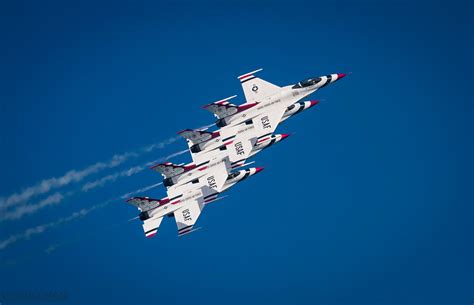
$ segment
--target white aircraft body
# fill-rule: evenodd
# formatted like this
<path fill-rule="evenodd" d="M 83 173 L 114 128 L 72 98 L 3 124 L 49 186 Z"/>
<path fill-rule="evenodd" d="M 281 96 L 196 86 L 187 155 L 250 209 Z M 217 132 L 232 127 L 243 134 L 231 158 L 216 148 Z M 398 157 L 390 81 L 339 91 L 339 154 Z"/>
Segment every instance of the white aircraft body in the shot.
<path fill-rule="evenodd" d="M 143 222 L 143 227 L 146 237 L 151 237 L 155 235 L 162 221 L 165 216 L 174 217 L 177 224 L 179 236 L 192 232 L 195 224 L 201 212 L 206 205 L 217 200 L 220 193 L 226 190 L 250 176 L 254 175 L 264 169 L 262 168 L 248 168 L 250 169 L 237 171 L 227 175 L 225 180 L 220 189 L 200 184 L 196 187 L 181 193 L 176 193 L 167 197 L 160 199 L 155 199 L 147 197 L 134 197 L 127 200 L 127 202 L 136 206 L 140 211 L 139 217 Z M 214 176 L 210 172 L 204 180 L 212 185 L 216 184 Z"/>
<path fill-rule="evenodd" d="M 134 197 L 126 201 L 137 207 L 140 211 L 139 217 L 143 222 L 143 228 L 147 237 L 155 236 L 164 216 L 174 217 L 177 223 L 179 236 L 192 232 L 196 221 L 205 205 L 218 199 L 219 194 L 250 176 L 259 172 L 264 168 L 253 168 L 231 172 L 237 168 L 247 166 L 246 160 L 265 149 L 287 138 L 289 134 L 273 134 L 278 125 L 290 117 L 316 105 L 317 101 L 300 101 L 319 89 L 342 78 L 346 74 L 335 74 L 303 80 L 294 85 L 280 87 L 254 76 L 260 69 L 238 77 L 242 84 L 246 102 L 239 106 L 229 103 L 234 96 L 203 106 L 217 117 L 216 126 L 220 128 L 215 132 L 187 129 L 178 133 L 187 140 L 193 163 L 176 165 L 168 162 L 150 167 L 164 176 L 163 184 L 167 189 L 167 197 L 160 199 L 145 197 Z"/>
<path fill-rule="evenodd" d="M 306 79 L 295 84 L 282 87 L 278 86 L 256 77 L 254 74 L 262 70 L 261 69 L 239 76 L 247 103 L 238 106 L 230 103 L 229 100 L 234 99 L 236 95 L 204 106 L 205 109 L 211 112 L 217 117 L 216 126 L 220 128 L 218 131 L 211 133 L 203 131 L 185 129 L 180 134 L 187 139 L 194 162 L 201 162 L 217 154 L 225 146 L 232 165 L 244 160 L 255 154 L 256 145 L 262 140 L 271 136 L 279 124 L 290 117 L 316 105 L 319 101 L 312 101 L 300 102 L 304 98 L 318 90 L 343 78 L 346 74 L 336 74 Z"/>

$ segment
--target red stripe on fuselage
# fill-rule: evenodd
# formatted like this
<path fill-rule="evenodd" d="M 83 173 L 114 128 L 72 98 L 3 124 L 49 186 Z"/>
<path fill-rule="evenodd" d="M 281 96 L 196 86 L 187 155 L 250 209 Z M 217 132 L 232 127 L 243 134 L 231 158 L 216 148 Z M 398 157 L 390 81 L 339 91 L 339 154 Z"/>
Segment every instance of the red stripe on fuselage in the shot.
<path fill-rule="evenodd" d="M 246 110 L 253 107 L 259 103 L 253 103 L 251 104 L 247 104 L 239 106 L 238 109 L 239 112 L 242 111 Z"/>

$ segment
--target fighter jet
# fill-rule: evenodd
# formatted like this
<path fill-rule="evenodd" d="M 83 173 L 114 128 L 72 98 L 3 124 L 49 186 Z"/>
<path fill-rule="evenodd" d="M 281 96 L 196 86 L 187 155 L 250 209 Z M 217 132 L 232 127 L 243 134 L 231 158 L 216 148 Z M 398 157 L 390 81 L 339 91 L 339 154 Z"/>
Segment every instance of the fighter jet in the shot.
<path fill-rule="evenodd" d="M 292 105 L 318 90 L 343 78 L 347 74 L 333 74 L 305 79 L 295 84 L 281 87 L 256 77 L 254 74 L 264 69 L 259 69 L 252 72 L 239 76 L 246 100 L 244 104 L 237 106 L 228 102 L 232 97 L 206 105 L 204 108 L 211 112 L 217 117 L 216 126 L 221 127 L 240 124 L 250 119 L 256 121 L 256 128 L 267 132 L 275 130 L 288 108 Z"/>
<path fill-rule="evenodd" d="M 269 134 L 264 137 L 257 138 L 252 131 L 253 124 L 235 126 L 243 129 L 227 128 L 221 131 L 221 134 L 214 139 L 211 137 L 217 133 L 197 130 L 186 130 L 179 133 L 187 139 L 188 144 L 193 161 L 199 164 L 215 156 L 219 155 L 229 157 L 232 169 L 236 166 L 241 166 L 243 160 L 247 159 L 276 143 L 278 143 L 287 138 L 290 134 Z"/>
<path fill-rule="evenodd" d="M 169 196 L 161 199 L 155 199 L 147 197 L 134 197 L 127 200 L 127 202 L 135 206 L 140 210 L 139 219 L 143 221 L 143 228 L 147 238 L 153 237 L 157 232 L 162 221 L 165 216 L 174 217 L 178 228 L 178 235 L 181 236 L 192 232 L 195 224 L 201 212 L 206 205 L 219 199 L 219 194 L 227 190 L 233 186 L 249 177 L 258 173 L 264 169 L 259 167 L 251 168 L 230 173 L 226 178 L 221 188 L 215 187 L 201 186 L 173 196 Z M 216 183 L 214 176 L 208 174 L 206 181 L 212 184 Z"/>
<path fill-rule="evenodd" d="M 258 152 L 262 151 L 262 147 L 266 148 L 264 141 L 269 140 L 272 144 L 277 143 L 288 137 L 288 134 L 278 135 L 272 135 L 273 131 L 259 130 L 256 126 L 254 119 L 249 119 L 242 123 L 223 127 L 214 132 L 187 129 L 180 132 L 179 134 L 184 137 L 187 141 L 193 161 L 199 163 L 223 152 L 229 156 L 232 165 L 237 164 L 253 156 Z M 297 102 L 287 107 L 278 123 L 280 123 L 295 115 L 300 113 L 318 104 L 319 101 L 309 101 Z"/>
<path fill-rule="evenodd" d="M 163 184 L 167 189 L 167 197 L 159 200 L 147 197 L 133 197 L 127 201 L 140 209 L 139 217 L 143 222 L 143 228 L 147 237 L 155 235 L 164 216 L 175 217 L 178 227 L 178 235 L 190 233 L 204 205 L 219 199 L 218 195 L 246 178 L 259 172 L 263 168 L 250 168 L 246 170 L 231 171 L 252 164 L 245 161 L 265 149 L 287 138 L 289 134 L 273 134 L 278 125 L 290 117 L 316 105 L 318 101 L 300 101 L 314 92 L 344 77 L 346 74 L 333 74 L 304 80 L 292 85 L 279 87 L 254 76 L 261 69 L 239 76 L 247 102 L 239 106 L 229 103 L 234 96 L 203 106 L 218 118 L 215 124 L 219 129 L 215 131 L 185 129 L 178 133 L 186 139 L 193 162 L 186 164 L 161 163 L 151 167 L 164 176 Z"/>
<path fill-rule="evenodd" d="M 260 151 L 258 147 L 263 140 L 273 137 L 278 138 L 272 135 L 279 124 L 290 117 L 316 105 L 318 101 L 300 101 L 309 95 L 322 88 L 343 78 L 345 74 L 334 74 L 306 79 L 294 84 L 283 87 L 276 86 L 253 75 L 263 69 L 259 69 L 249 73 L 239 76 L 247 102 L 239 106 L 228 102 L 237 96 L 235 95 L 204 106 L 205 109 L 211 112 L 218 118 L 215 125 L 221 129 L 212 133 L 198 130 L 185 130 L 179 134 L 187 139 L 193 161 L 199 163 L 224 151 L 228 155 L 232 165 L 241 163 Z"/>

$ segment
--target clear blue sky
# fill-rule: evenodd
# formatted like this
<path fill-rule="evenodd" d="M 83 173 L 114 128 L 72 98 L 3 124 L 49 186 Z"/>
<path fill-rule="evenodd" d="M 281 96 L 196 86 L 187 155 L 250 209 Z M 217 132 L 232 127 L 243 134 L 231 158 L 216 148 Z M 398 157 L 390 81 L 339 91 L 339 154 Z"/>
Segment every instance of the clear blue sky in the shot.
<path fill-rule="evenodd" d="M 263 67 L 260 77 L 283 86 L 311 76 L 352 72 L 347 78 L 316 93 L 312 98 L 324 100 L 318 106 L 282 124 L 277 131 L 297 134 L 257 156 L 256 164 L 267 169 L 228 192 L 230 196 L 209 206 L 198 221 L 203 230 L 178 239 L 174 219 L 166 219 L 155 239 L 145 239 L 139 222 L 126 222 L 138 212 L 120 199 L 83 217 L 22 240 L 0 251 L 0 293 L 61 291 L 68 294 L 67 304 L 333 304 L 471 304 L 473 300 L 473 121 L 473 33 L 472 8 L 467 2 L 351 1 L 188 3 L 173 4 L 94 1 L 86 5 L 28 1 L 0 5 L 0 133 L 0 197 L 8 196 L 42 180 L 66 173 L 174 136 L 178 130 L 211 124 L 214 117 L 199 106 L 235 94 L 244 98 L 236 76 Z M 57 190 L 75 193 L 59 203 L 17 220 L 0 222 L 0 241 L 128 192 L 157 182 L 162 178 L 149 169 L 80 195 L 83 184 L 186 148 L 184 141 L 178 141 Z M 161 187 L 142 194 L 157 197 L 166 195 Z M 46 194 L 32 198 L 27 204 L 37 204 Z M 190 162 L 189 156 L 182 155 L 173 162 Z"/>

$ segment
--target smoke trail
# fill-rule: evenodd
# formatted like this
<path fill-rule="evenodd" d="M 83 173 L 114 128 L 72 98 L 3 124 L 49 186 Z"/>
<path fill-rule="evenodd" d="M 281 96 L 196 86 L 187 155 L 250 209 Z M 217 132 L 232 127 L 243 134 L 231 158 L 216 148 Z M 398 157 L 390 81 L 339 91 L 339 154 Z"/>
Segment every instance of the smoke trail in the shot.
<path fill-rule="evenodd" d="M 0 223 L 9 220 L 17 220 L 22 218 L 27 215 L 32 214 L 45 207 L 52 205 L 59 204 L 67 196 L 72 196 L 75 192 L 71 191 L 65 194 L 62 194 L 58 192 L 42 200 L 38 203 L 29 205 L 23 205 L 16 208 L 10 212 L 3 212 L 0 216 Z M 95 188 L 104 186 L 106 183 L 113 182 L 122 177 L 129 177 L 142 171 L 152 164 L 163 161 L 187 152 L 187 150 L 183 150 L 153 161 L 148 162 L 140 166 L 135 166 L 117 173 L 109 175 L 95 181 L 84 184 L 81 191 L 86 192 Z M 145 191 L 154 187 L 163 184 L 160 182 L 152 187 L 148 187 L 132 192 L 133 194 Z M 128 198 L 128 194 L 126 194 Z"/>
<path fill-rule="evenodd" d="M 119 177 L 128 177 L 144 170 L 145 166 L 135 166 L 117 173 L 105 176 L 103 178 L 84 184 L 82 188 L 82 191 L 86 192 L 90 190 L 95 188 L 104 186 L 107 183 L 116 181 Z"/>
<path fill-rule="evenodd" d="M 98 187 L 102 187 L 110 182 L 115 182 L 119 178 L 124 177 L 128 177 L 136 174 L 142 171 L 148 167 L 156 163 L 165 161 L 177 156 L 181 155 L 187 152 L 189 150 L 183 150 L 172 154 L 152 161 L 147 162 L 142 165 L 132 167 L 126 170 L 105 176 L 97 180 L 89 182 L 85 184 L 81 188 L 83 192 L 87 192 L 93 189 Z"/>
<path fill-rule="evenodd" d="M 99 172 L 103 170 L 116 167 L 131 158 L 135 158 L 144 153 L 150 152 L 156 149 L 160 149 L 176 141 L 180 137 L 175 137 L 138 149 L 137 151 L 114 155 L 112 158 L 105 162 L 98 162 L 81 170 L 74 169 L 59 177 L 55 177 L 43 180 L 36 184 L 28 187 L 19 192 L 14 193 L 6 197 L 0 197 L 0 210 L 4 209 L 11 206 L 25 202 L 33 197 L 49 192 L 50 190 L 66 186 L 72 183 L 80 182 L 81 181 L 88 176 Z"/>
<path fill-rule="evenodd" d="M 147 166 L 153 165 L 153 164 L 158 162 L 162 162 L 175 157 L 183 154 L 189 151 L 187 150 L 189 149 L 184 149 L 186 150 L 179 151 L 175 153 L 169 155 L 165 157 L 152 161 L 151 164 L 147 164 Z"/>
<path fill-rule="evenodd" d="M 63 217 L 55 221 L 34 227 L 26 230 L 21 233 L 14 234 L 4 240 L 0 241 L 0 250 L 6 249 L 6 248 L 19 241 L 28 239 L 35 235 L 38 235 L 46 231 L 80 218 L 84 217 L 93 211 L 104 207 L 113 202 L 127 197 L 131 194 L 135 194 L 158 186 L 162 183 L 159 183 L 142 188 L 141 188 L 112 199 L 110 199 L 100 204 L 95 205 L 89 208 L 85 208 L 75 212 L 70 215 L 66 217 Z"/>
<path fill-rule="evenodd" d="M 104 169 L 116 167 L 124 162 L 129 158 L 136 155 L 136 153 L 125 153 L 125 154 L 113 156 L 108 162 L 99 162 L 82 170 L 71 170 L 61 177 L 57 177 L 46 179 L 35 185 L 27 188 L 19 193 L 15 193 L 6 198 L 0 198 L 0 209 L 4 209 L 10 206 L 26 201 L 35 196 L 48 192 L 52 189 L 62 187 L 74 182 L 78 182 L 90 175 L 98 172 Z"/>
<path fill-rule="evenodd" d="M 143 148 L 143 151 L 146 152 L 150 152 L 156 149 L 161 149 L 168 145 L 169 145 L 177 141 L 177 140 L 181 138 L 179 136 L 171 138 L 170 138 L 164 141 L 157 143 L 153 144 Z"/>
<path fill-rule="evenodd" d="M 66 197 L 62 194 L 58 192 L 42 200 L 38 203 L 33 205 L 24 205 L 17 208 L 13 211 L 4 213 L 0 216 L 0 222 L 8 220 L 14 220 L 19 219 L 26 215 L 31 214 L 44 207 L 52 205 L 58 204 Z"/>
<path fill-rule="evenodd" d="M 28 239 L 35 235 L 41 234 L 47 230 L 54 228 L 58 226 L 72 221 L 76 219 L 81 218 L 85 216 L 94 210 L 104 207 L 114 201 L 115 199 L 109 200 L 101 204 L 96 205 L 90 208 L 77 211 L 66 217 L 61 218 L 55 221 L 45 224 L 30 228 L 20 233 L 12 235 L 8 238 L 0 242 L 0 250 L 4 249 L 19 241 Z"/>
<path fill-rule="evenodd" d="M 149 190 L 158 186 L 162 185 L 162 182 L 161 182 L 154 184 L 128 193 L 121 196 L 121 199 L 126 199 L 135 194 L 141 193 Z"/>

